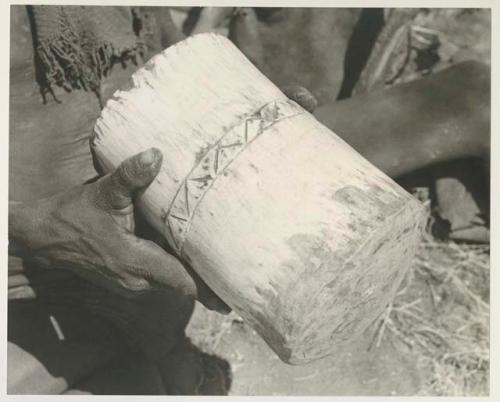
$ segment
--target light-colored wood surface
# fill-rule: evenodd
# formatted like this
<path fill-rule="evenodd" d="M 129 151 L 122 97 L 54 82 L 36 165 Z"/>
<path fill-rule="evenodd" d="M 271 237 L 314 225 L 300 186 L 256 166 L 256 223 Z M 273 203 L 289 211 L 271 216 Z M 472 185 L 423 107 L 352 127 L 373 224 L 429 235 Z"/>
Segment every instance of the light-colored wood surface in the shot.
<path fill-rule="evenodd" d="M 182 259 L 188 262 L 220 297 L 250 323 L 284 361 L 294 364 L 304 363 L 324 356 L 365 329 L 391 300 L 415 252 L 424 222 L 423 208 L 416 200 L 298 105 L 288 99 L 244 57 L 227 38 L 213 34 L 199 34 L 167 49 L 134 74 L 129 88 L 117 92 L 107 104 L 95 126 L 94 149 L 105 170 L 110 171 L 126 158 L 153 146 L 164 153 L 163 167 L 157 178 L 139 200 L 147 219 L 163 234 Z"/>

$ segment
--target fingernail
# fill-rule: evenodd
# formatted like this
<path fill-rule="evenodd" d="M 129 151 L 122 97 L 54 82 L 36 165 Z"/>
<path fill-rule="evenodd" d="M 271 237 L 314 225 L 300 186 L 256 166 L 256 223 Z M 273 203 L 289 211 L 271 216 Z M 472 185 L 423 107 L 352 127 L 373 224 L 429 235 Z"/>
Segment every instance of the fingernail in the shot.
<path fill-rule="evenodd" d="M 207 307 L 211 310 L 216 311 L 224 315 L 225 315 L 229 314 L 232 310 L 230 307 L 221 300 L 217 298 L 211 298 L 205 302 L 206 306 Z"/>
<path fill-rule="evenodd" d="M 316 108 L 318 105 L 316 98 L 306 91 L 304 91 L 299 94 L 298 93 L 298 98 L 300 101 L 309 112 L 313 112 Z"/>
<path fill-rule="evenodd" d="M 154 161 L 155 163 L 156 158 L 157 150 L 156 152 L 155 148 L 151 148 L 141 153 L 140 158 L 140 163 L 143 165 L 151 165 Z"/>
<path fill-rule="evenodd" d="M 220 306 L 221 307 L 217 309 L 218 312 L 224 315 L 228 315 L 233 310 L 230 307 L 225 304 L 224 304 Z"/>

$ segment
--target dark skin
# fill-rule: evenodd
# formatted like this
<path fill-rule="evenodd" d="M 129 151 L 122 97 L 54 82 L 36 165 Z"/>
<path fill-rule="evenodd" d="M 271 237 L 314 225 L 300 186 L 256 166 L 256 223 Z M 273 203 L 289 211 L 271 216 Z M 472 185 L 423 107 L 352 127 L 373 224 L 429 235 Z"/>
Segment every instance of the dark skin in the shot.
<path fill-rule="evenodd" d="M 50 303 L 78 316 L 78 309 L 101 317 L 120 329 L 120 334 L 149 357 L 158 367 L 162 377 L 170 392 L 180 394 L 193 392 L 193 384 L 198 384 L 203 376 L 203 366 L 194 350 L 191 354 L 184 332 L 194 307 L 194 301 L 198 300 L 211 309 L 226 313 L 229 309 L 203 282 L 193 271 L 162 247 L 164 241 L 157 241 L 160 236 L 144 223 L 133 206 L 160 168 L 162 155 L 152 150 L 154 162 L 147 168 L 129 169 L 137 164 L 130 160 L 113 174 L 88 184 L 80 185 L 95 175 L 87 143 L 88 135 L 99 112 L 95 98 L 83 92 L 57 93 L 60 105 L 51 100 L 45 105 L 41 103 L 34 77 L 31 41 L 23 28 L 12 38 L 26 38 L 27 47 L 13 46 L 16 50 L 11 67 L 11 107 L 14 112 L 11 117 L 10 192 L 13 199 L 27 200 L 23 203 L 13 202 L 9 203 L 9 254 L 17 254 L 23 258 L 9 258 L 9 288 L 33 288 L 38 303 Z M 107 99 L 135 69 L 116 69 L 103 83 L 103 99 Z M 301 87 L 289 87 L 282 90 L 290 97 L 309 110 L 314 108 L 316 100 Z M 24 8 L 18 7 L 17 12 L 25 19 L 12 26 L 28 28 Z M 10 364 L 23 371 L 16 353 L 10 353 Z M 21 344 L 15 333 L 11 342 Z M 58 282 L 53 286 L 50 282 L 54 276 Z M 36 361 L 37 354 L 28 349 Z M 25 332 L 33 332 L 28 326 Z"/>
<path fill-rule="evenodd" d="M 203 366 L 197 353 L 192 352 L 183 335 L 196 299 L 210 309 L 226 314 L 231 310 L 192 270 L 155 242 L 136 236 L 134 202 L 156 177 L 162 165 L 163 155 L 158 149 L 151 148 L 126 160 L 113 172 L 90 184 L 81 185 L 47 198 L 30 202 L 9 202 L 9 253 L 18 254 L 33 261 L 38 268 L 46 267 L 70 270 L 97 286 L 85 290 L 82 296 L 69 288 L 68 294 L 49 295 L 65 305 L 74 301 L 79 305 L 114 322 L 132 343 L 136 343 L 149 359 L 156 362 L 166 387 L 173 394 L 192 394 L 204 380 Z M 304 88 L 296 86 L 281 88 L 285 94 L 311 112 L 317 105 L 316 99 Z"/>
<path fill-rule="evenodd" d="M 130 295 L 129 291 L 140 292 L 162 287 L 177 290 L 180 294 L 194 298 L 198 295 L 196 283 L 176 258 L 166 252 L 154 242 L 142 239 L 134 235 L 134 212 L 133 199 L 150 184 L 157 174 L 162 164 L 162 155 L 158 149 L 150 149 L 123 162 L 112 174 L 105 176 L 93 183 L 75 188 L 54 196 L 34 202 L 20 203 L 11 203 L 9 210 L 9 234 L 14 245 L 28 251 L 43 265 L 69 268 L 99 285 Z"/>
<path fill-rule="evenodd" d="M 137 237 L 134 233 L 134 199 L 142 194 L 158 174 L 164 157 L 158 149 L 152 148 L 126 160 L 113 172 L 92 183 L 76 187 L 48 198 L 31 202 L 9 202 L 9 225 L 10 253 L 24 254 L 42 266 L 70 269 L 82 277 L 99 286 L 129 297 L 155 289 L 175 291 L 184 298 L 197 299 L 209 308 L 222 312 L 230 311 L 227 305 L 221 300 L 194 274 L 174 256 L 154 242 Z M 316 107 L 317 101 L 306 89 L 296 86 L 283 87 L 284 93 L 310 111 Z"/>

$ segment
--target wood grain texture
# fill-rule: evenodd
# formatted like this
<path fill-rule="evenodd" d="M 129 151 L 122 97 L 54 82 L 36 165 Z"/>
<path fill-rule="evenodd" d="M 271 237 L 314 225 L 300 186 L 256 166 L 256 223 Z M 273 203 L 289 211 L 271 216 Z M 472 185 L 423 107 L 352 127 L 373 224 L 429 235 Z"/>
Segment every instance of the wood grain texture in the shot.
<path fill-rule="evenodd" d="M 231 42 L 218 34 L 202 34 L 191 37 L 156 56 L 134 75 L 128 88 L 117 92 L 107 104 L 95 126 L 93 145 L 97 155 L 106 170 L 111 171 L 125 158 L 153 146 L 159 148 L 165 155 L 161 172 L 139 201 L 147 218 L 220 297 L 250 323 L 284 361 L 294 364 L 304 363 L 327 355 L 333 346 L 349 340 L 364 330 L 383 310 L 390 301 L 415 252 L 424 222 L 423 208 L 416 200 L 298 105 L 289 100 L 243 56 Z M 203 180 L 193 183 L 188 180 L 196 169 L 203 169 L 204 158 L 219 152 L 226 138 L 245 127 L 248 121 L 258 125 L 258 138 L 240 145 L 240 149 L 220 171 L 207 162 L 208 190 L 203 190 Z M 188 214 L 189 226 L 182 234 L 181 246 L 168 218 L 182 188 L 189 181 L 188 186 L 199 186 L 193 193 L 204 196 Z M 255 118 L 260 110 L 268 110 L 265 115 Z"/>

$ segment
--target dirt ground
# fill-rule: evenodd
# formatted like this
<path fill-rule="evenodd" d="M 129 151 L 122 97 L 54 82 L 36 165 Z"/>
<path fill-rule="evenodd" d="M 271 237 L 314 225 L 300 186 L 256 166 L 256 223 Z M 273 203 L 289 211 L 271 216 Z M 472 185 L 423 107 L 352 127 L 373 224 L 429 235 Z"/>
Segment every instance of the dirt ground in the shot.
<path fill-rule="evenodd" d="M 373 329 L 344 349 L 336 351 L 331 356 L 303 366 L 293 366 L 283 363 L 254 331 L 233 315 L 229 318 L 221 319 L 199 305 L 190 325 L 189 331 L 194 343 L 209 353 L 216 354 L 230 363 L 232 375 L 231 395 L 414 395 L 422 385 L 421 373 L 415 369 L 416 363 L 415 357 L 409 354 L 395 352 L 390 340 L 386 339 L 380 347 L 369 350 L 370 341 L 373 337 Z M 202 334 L 207 330 L 206 321 L 211 323 L 223 321 L 222 330 L 213 324 L 213 343 L 208 345 Z"/>
<path fill-rule="evenodd" d="M 230 364 L 232 377 L 230 395 L 431 395 L 488 395 L 489 356 L 489 246 L 460 245 L 452 242 L 437 242 L 428 237 L 423 243 L 410 272 L 395 300 L 382 317 L 378 320 L 358 339 L 353 340 L 348 346 L 332 351 L 331 356 L 303 366 L 293 366 L 282 363 L 261 338 L 234 313 L 224 316 L 209 311 L 198 304 L 188 328 L 188 334 L 196 345 L 205 352 L 224 359 Z"/>
<path fill-rule="evenodd" d="M 449 395 L 488 395 L 489 384 L 489 245 L 469 245 L 437 240 L 428 235 L 422 244 L 411 270 L 395 300 L 362 336 L 343 347 L 332 350 L 330 356 L 304 366 L 293 366 L 283 363 L 256 333 L 235 313 L 225 316 L 209 311 L 198 303 L 187 330 L 188 335 L 199 349 L 226 360 L 230 365 L 232 380 L 229 395 Z M 409 29 L 387 33 L 387 38 L 396 38 L 394 48 L 389 52 L 382 44 L 373 56 L 353 93 L 358 95 L 376 88 L 417 79 L 463 60 L 474 59 L 490 64 L 490 13 L 481 11 L 436 10 L 404 24 Z M 393 19 L 403 18 L 394 13 Z"/>
<path fill-rule="evenodd" d="M 489 395 L 489 245 L 458 244 L 452 241 L 438 241 L 428 233 L 396 298 L 386 311 L 361 337 L 323 359 L 303 366 L 291 366 L 281 362 L 261 338 L 234 313 L 226 317 L 211 312 L 198 305 L 188 328 L 188 334 L 200 349 L 225 359 L 230 363 L 232 375 L 231 395 L 423 395 L 471 396 Z M 409 25 L 411 35 L 401 34 L 401 47 L 391 50 L 392 57 L 387 57 L 388 48 L 384 40 L 400 35 L 387 23 L 356 88 L 355 93 L 365 92 L 380 86 L 392 85 L 420 78 L 465 59 L 475 59 L 490 65 L 490 36 L 491 16 L 489 10 L 467 9 L 433 9 L 415 17 Z M 397 10 L 385 17 L 393 19 L 395 28 L 408 18 L 404 11 Z"/>

